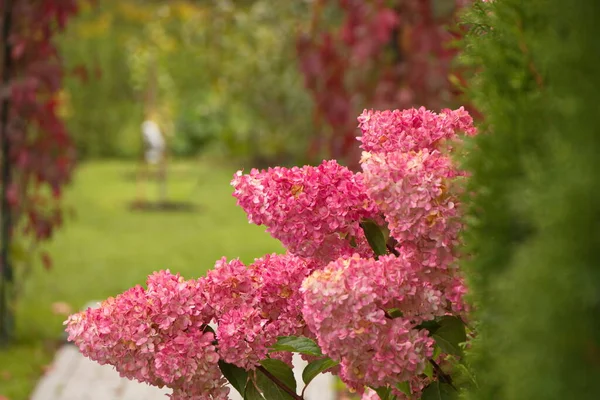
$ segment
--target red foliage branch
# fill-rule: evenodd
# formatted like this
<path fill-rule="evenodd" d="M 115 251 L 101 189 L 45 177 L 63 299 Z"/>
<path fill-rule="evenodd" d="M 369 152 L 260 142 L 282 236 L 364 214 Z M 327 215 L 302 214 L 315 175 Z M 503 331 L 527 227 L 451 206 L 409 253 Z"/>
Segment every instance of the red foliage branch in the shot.
<path fill-rule="evenodd" d="M 315 104 L 315 122 L 320 131 L 311 146 L 309 158 L 324 151 L 328 157 L 344 160 L 351 165 L 356 165 L 359 157 L 355 150 L 356 118 L 364 108 L 387 109 L 403 109 L 418 105 L 431 109 L 439 109 L 452 106 L 457 94 L 449 80 L 450 68 L 456 51 L 448 46 L 458 35 L 447 28 L 454 22 L 458 10 L 471 0 L 314 0 L 313 21 L 310 30 L 301 34 L 297 42 L 297 50 L 300 60 L 300 67 L 305 79 L 305 84 L 312 96 Z M 326 10 L 334 7 L 343 15 L 340 25 L 322 24 Z"/>
<path fill-rule="evenodd" d="M 11 169 L 6 192 L 11 210 L 13 226 L 36 242 L 48 239 L 52 235 L 54 228 L 62 224 L 63 212 L 60 201 L 62 188 L 70 179 L 75 160 L 74 145 L 58 113 L 59 103 L 58 95 L 63 75 L 61 60 L 53 40 L 54 36 L 64 28 L 68 18 L 77 12 L 77 0 L 0 0 L 0 8 L 3 12 L 10 6 L 12 13 L 9 37 L 3 39 L 10 50 L 10 63 L 3 62 L 2 66 L 11 65 L 8 71 L 9 83 L 3 86 L 0 94 L 4 100 L 8 95 L 9 115 L 6 128 L 9 145 L 8 159 Z"/>

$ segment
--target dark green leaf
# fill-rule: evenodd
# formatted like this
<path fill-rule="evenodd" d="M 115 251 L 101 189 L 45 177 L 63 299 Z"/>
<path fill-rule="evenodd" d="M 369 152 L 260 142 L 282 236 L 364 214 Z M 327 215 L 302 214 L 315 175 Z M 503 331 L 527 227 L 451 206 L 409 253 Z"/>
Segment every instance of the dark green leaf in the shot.
<path fill-rule="evenodd" d="M 363 220 L 360 225 L 364 232 L 368 242 L 370 246 L 373 250 L 376 256 L 381 256 L 387 254 L 386 240 L 383 232 L 377 224 L 370 220 Z"/>
<path fill-rule="evenodd" d="M 209 325 L 203 325 L 202 329 L 204 333 L 205 332 L 210 332 L 214 334 L 215 334 L 215 332 L 213 328 Z"/>
<path fill-rule="evenodd" d="M 462 349 L 451 342 L 447 340 L 443 337 L 435 334 L 432 336 L 436 343 L 441 349 L 444 353 L 451 354 L 461 356 L 462 354 Z"/>
<path fill-rule="evenodd" d="M 402 382 L 396 385 L 396 388 L 409 397 L 413 394 L 412 393 L 409 382 L 407 381 L 403 382 Z"/>
<path fill-rule="evenodd" d="M 312 362 L 307 365 L 304 370 L 302 374 L 303 381 L 307 385 L 320 373 L 339 364 L 339 362 L 333 360 L 327 357 Z"/>
<path fill-rule="evenodd" d="M 244 397 L 243 395 L 244 400 L 266 400 L 263 396 L 258 390 L 255 385 L 252 381 L 248 381 L 244 393 Z"/>
<path fill-rule="evenodd" d="M 446 353 L 456 355 L 462 355 L 462 350 L 459 344 L 466 342 L 466 333 L 464 323 L 458 318 L 450 316 L 445 316 L 438 320 L 439 327 L 432 336 L 435 340 L 437 345 Z"/>
<path fill-rule="evenodd" d="M 454 390 L 451 386 L 445 383 L 440 383 L 439 381 L 435 381 L 425 388 L 422 393 L 421 400 L 454 400 L 458 398 L 458 392 Z"/>
<path fill-rule="evenodd" d="M 282 361 L 275 359 L 268 359 L 261 361 L 261 365 L 268 371 L 290 388 L 295 391 L 296 389 L 296 381 L 292 370 L 290 366 Z"/>
<path fill-rule="evenodd" d="M 387 387 L 381 387 L 379 388 L 373 388 L 376 392 L 380 398 L 382 400 L 395 400 L 396 396 L 392 394 L 392 392 L 391 388 Z"/>
<path fill-rule="evenodd" d="M 314 341 L 306 337 L 290 336 L 285 337 L 279 337 L 276 344 L 271 347 L 272 351 L 281 351 L 296 352 L 300 353 L 319 357 L 323 355 L 320 348 Z"/>
<path fill-rule="evenodd" d="M 418 329 L 424 329 L 428 330 L 430 334 L 434 334 L 440 326 L 438 322 L 434 320 L 429 320 L 431 321 L 425 321 L 415 327 Z"/>
<path fill-rule="evenodd" d="M 274 359 L 268 359 L 261 362 L 262 366 L 270 373 L 282 383 L 294 392 L 296 391 L 296 381 L 292 369 L 282 361 Z M 265 398 L 271 400 L 287 400 L 294 399 L 287 392 L 276 384 L 260 370 L 257 373 L 257 384 L 263 393 Z"/>
<path fill-rule="evenodd" d="M 248 373 L 243 369 L 232 364 L 227 363 L 223 361 L 219 361 L 219 367 L 221 371 L 225 377 L 229 382 L 239 393 L 243 395 L 245 390 L 246 384 L 248 380 Z"/>

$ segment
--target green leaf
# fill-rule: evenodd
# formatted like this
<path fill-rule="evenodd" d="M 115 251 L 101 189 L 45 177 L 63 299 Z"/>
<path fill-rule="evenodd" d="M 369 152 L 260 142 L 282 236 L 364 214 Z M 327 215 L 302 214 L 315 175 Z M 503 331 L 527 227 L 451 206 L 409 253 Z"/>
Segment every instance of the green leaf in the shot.
<path fill-rule="evenodd" d="M 436 360 L 441 353 L 442 352 L 441 348 L 437 345 L 435 345 L 434 350 L 434 352 L 432 358 L 434 360 Z"/>
<path fill-rule="evenodd" d="M 273 359 L 266 359 L 261 362 L 262 366 L 282 383 L 293 391 L 296 392 L 296 381 L 292 369 L 285 363 L 279 360 Z M 265 398 L 271 400 L 286 400 L 293 399 L 293 397 L 275 383 L 260 370 L 257 373 L 257 384 L 263 393 Z"/>
<path fill-rule="evenodd" d="M 462 349 L 458 344 L 466 342 L 466 333 L 464 323 L 458 318 L 451 316 L 446 316 L 441 318 L 437 321 L 440 326 L 432 336 L 435 340 L 437 345 L 446 353 L 461 356 L 462 354 Z"/>
<path fill-rule="evenodd" d="M 392 394 L 392 389 L 388 387 L 381 387 L 372 389 L 376 391 L 381 400 L 395 400 L 396 396 Z"/>
<path fill-rule="evenodd" d="M 402 317 L 403 315 L 402 311 L 400 309 L 396 308 L 393 308 L 388 310 L 387 309 L 387 313 L 392 319 Z"/>
<path fill-rule="evenodd" d="M 433 365 L 429 362 L 427 362 L 425 368 L 424 372 L 423 372 L 427 377 L 432 378 L 433 376 Z"/>
<path fill-rule="evenodd" d="M 303 371 L 302 376 L 305 385 L 308 385 L 316 376 L 322 372 L 339 364 L 339 362 L 333 360 L 327 357 L 312 362 L 307 365 Z"/>
<path fill-rule="evenodd" d="M 282 361 L 275 359 L 268 359 L 261 361 L 261 365 L 268 371 L 290 388 L 295 391 L 296 389 L 296 381 L 291 367 L 287 364 Z"/>
<path fill-rule="evenodd" d="M 288 336 L 284 337 L 279 337 L 276 344 L 271 347 L 272 351 L 284 351 L 301 353 L 303 354 L 320 357 L 323 356 L 322 352 L 318 345 L 312 340 L 308 338 L 304 337 L 292 336 Z"/>
<path fill-rule="evenodd" d="M 364 232 L 368 242 L 370 246 L 373 250 L 376 256 L 381 256 L 387 254 L 386 240 L 383 232 L 379 226 L 374 222 L 370 220 L 363 220 L 360 225 Z"/>
<path fill-rule="evenodd" d="M 257 390 L 255 383 L 249 380 L 245 388 L 244 394 L 243 396 L 244 400 L 265 400 L 264 396 Z"/>
<path fill-rule="evenodd" d="M 440 383 L 439 381 L 435 381 L 429 385 L 424 389 L 422 393 L 421 400 L 454 400 L 458 398 L 458 392 L 449 385 L 445 383 Z"/>
<path fill-rule="evenodd" d="M 352 236 L 350 239 L 350 246 L 354 248 L 357 248 L 358 247 L 356 239 L 356 237 Z"/>
<path fill-rule="evenodd" d="M 246 385 L 248 381 L 248 373 L 243 369 L 237 366 L 225 362 L 221 360 L 218 363 L 221 371 L 225 377 L 229 382 L 240 394 L 244 395 Z"/>
<path fill-rule="evenodd" d="M 403 382 L 396 384 L 396 388 L 409 397 L 409 399 L 412 394 L 412 393 L 409 382 L 408 381 L 404 381 L 406 382 Z"/>

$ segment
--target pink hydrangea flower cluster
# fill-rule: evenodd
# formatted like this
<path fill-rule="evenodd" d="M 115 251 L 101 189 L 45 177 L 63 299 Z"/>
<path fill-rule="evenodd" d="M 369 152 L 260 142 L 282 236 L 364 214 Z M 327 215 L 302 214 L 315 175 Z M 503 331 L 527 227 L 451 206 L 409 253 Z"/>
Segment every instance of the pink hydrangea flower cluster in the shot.
<path fill-rule="evenodd" d="M 308 326 L 316 335 L 319 344 L 327 355 L 341 362 L 340 377 L 357 391 L 362 392 L 364 386 L 384 386 L 402 382 L 422 373 L 433 351 L 433 341 L 425 330 L 417 330 L 414 326 L 423 321 L 445 314 L 445 296 L 428 282 L 420 277 L 420 268 L 404 258 L 391 255 L 381 257 L 377 260 L 360 258 L 359 254 L 349 258 L 342 258 L 329 264 L 325 269 L 316 271 L 305 280 L 302 286 L 304 297 L 304 315 Z M 393 309 L 399 309 L 404 314 L 400 317 L 392 318 L 388 312 Z"/>
<path fill-rule="evenodd" d="M 357 138 L 361 143 L 361 148 L 365 151 L 373 153 L 385 153 L 399 151 L 405 153 L 427 149 L 439 149 L 441 143 L 457 139 L 460 132 L 474 136 L 477 132 L 473 125 L 473 121 L 469 113 L 462 107 L 456 110 L 444 110 L 437 114 L 422 107 L 418 109 L 376 111 L 366 110 L 358 117 L 359 125 L 363 135 Z"/>
<path fill-rule="evenodd" d="M 277 167 L 262 171 L 254 169 L 247 175 L 237 172 L 232 182 L 238 203 L 247 213 L 249 221 L 258 225 L 266 225 L 269 233 L 284 244 L 289 251 L 303 257 L 311 257 L 328 262 L 344 255 L 350 255 L 357 252 L 366 256 L 373 255 L 358 223 L 364 218 L 378 218 L 378 210 L 366 194 L 361 174 L 356 174 L 332 160 L 324 162 L 316 168 L 311 166 L 288 168 Z"/>
<path fill-rule="evenodd" d="M 452 164 L 450 158 L 435 150 L 424 149 L 417 152 L 364 153 L 361 163 L 369 196 L 375 201 L 385 216 L 391 234 L 400 244 L 400 249 L 405 248 L 421 258 L 422 264 L 429 267 L 444 268 L 453 261 L 452 250 L 457 243 L 458 234 L 462 226 L 459 218 L 459 202 L 453 180 L 462 175 Z"/>
<path fill-rule="evenodd" d="M 315 265 L 290 254 L 284 255 L 266 255 L 247 267 L 237 259 L 228 262 L 224 259 L 218 261 L 215 268 L 199 279 L 186 281 L 164 270 L 149 277 L 146 290 L 137 286 L 114 298 L 108 299 L 97 308 L 73 315 L 66 321 L 69 339 L 78 345 L 84 355 L 102 364 L 112 364 L 123 376 L 161 387 L 166 386 L 174 389 L 172 399 L 226 399 L 228 390 L 217 363 L 220 359 L 247 369 L 254 369 L 267 355 L 269 346 L 273 345 L 279 336 L 308 334 L 302 315 L 302 297 L 299 289 L 303 280 Z M 291 353 L 272 353 L 272 356 L 291 363 Z M 217 325 L 216 336 L 208 326 L 212 321 Z"/>
<path fill-rule="evenodd" d="M 378 398 L 364 386 L 395 388 L 399 382 L 408 382 L 415 396 L 432 380 L 423 374 L 433 354 L 434 341 L 419 324 L 447 314 L 465 313 L 469 309 L 463 300 L 466 288 L 456 265 L 461 225 L 461 181 L 466 174 L 455 167 L 451 157 L 461 132 L 470 136 L 476 133 L 471 117 L 463 108 L 435 113 L 422 108 L 400 111 L 365 111 L 359 118 L 363 156 L 361 163 L 363 173 L 355 173 L 333 161 L 325 161 L 318 167 L 253 169 L 247 176 L 238 171 L 231 182 L 238 204 L 247 212 L 249 222 L 267 226 L 267 231 L 287 247 L 287 255 L 266 255 L 247 266 L 239 260 L 220 259 L 204 278 L 187 281 L 164 270 L 148 277 L 147 289 L 138 286 L 102 303 L 100 307 L 71 316 L 66 322 L 69 336 L 88 357 L 102 364 L 113 364 L 122 375 L 155 385 L 173 388 L 172 400 L 227 399 L 228 388 L 219 368 L 219 360 L 253 371 L 267 357 L 276 357 L 291 365 L 291 352 L 268 352 L 279 336 L 306 336 L 316 340 L 326 355 L 341 363 L 332 370 L 366 399 Z M 391 236 L 386 244 L 389 254 L 376 258 L 359 223 L 367 218 L 387 227 Z M 406 397 L 398 390 L 392 389 L 400 400 Z"/>
<path fill-rule="evenodd" d="M 357 255 L 336 260 L 322 270 L 315 272 L 303 282 L 305 320 L 326 353 L 341 363 L 340 377 L 349 385 L 361 393 L 365 385 L 379 387 L 409 381 L 414 392 L 424 388 L 426 378 L 419 377 L 431 356 L 433 342 L 426 331 L 414 328 L 421 322 L 453 312 L 463 312 L 466 307 L 462 298 L 466 290 L 455 264 L 459 233 L 462 227 L 460 219 L 460 178 L 466 175 L 455 167 L 449 154 L 461 131 L 470 135 L 476 133 L 469 115 L 462 109 L 436 114 L 422 108 L 402 111 L 364 112 L 359 119 L 363 135 L 360 140 L 365 151 L 361 162 L 365 191 L 383 215 L 396 246 L 398 256 L 390 255 L 374 260 Z M 400 310 L 402 316 L 394 319 L 386 312 L 392 309 Z"/>
<path fill-rule="evenodd" d="M 267 356 L 268 348 L 276 342 L 278 336 L 300 335 L 307 334 L 304 320 L 302 316 L 302 297 L 299 289 L 303 280 L 311 271 L 314 265 L 288 253 L 287 255 L 269 255 L 257 260 L 247 268 L 237 259 L 227 263 L 223 260 L 217 263 L 216 268 L 208 273 L 207 280 L 211 283 L 206 286 L 210 297 L 218 307 L 215 312 L 218 325 L 217 336 L 219 343 L 219 353 L 223 360 L 246 369 L 253 369 Z M 291 359 L 290 353 L 272 353 L 271 355 L 290 363 Z"/>
<path fill-rule="evenodd" d="M 453 146 L 458 143 L 460 134 L 475 135 L 477 131 L 469 114 L 462 107 L 456 110 L 445 110 L 437 114 L 423 108 L 398 111 L 364 111 L 359 118 L 359 125 L 364 135 L 359 139 L 364 152 L 361 162 L 364 183 L 369 196 L 377 205 L 384 215 L 392 236 L 398 243 L 397 249 L 403 256 L 412 258 L 423 266 L 423 271 L 428 277 L 429 281 L 454 294 L 452 298 L 455 311 L 462 311 L 466 308 L 461 296 L 465 291 L 462 279 L 456 273 L 456 249 L 459 242 L 459 234 L 462 227 L 460 198 L 462 194 L 462 179 L 466 176 L 465 172 L 458 169 L 452 159 Z"/>
<path fill-rule="evenodd" d="M 174 389 L 171 399 L 227 399 L 229 390 L 218 366 L 219 355 L 214 344 L 214 334 L 207 329 L 207 300 L 200 281 L 185 281 L 178 275 L 173 275 L 165 270 L 148 277 L 146 291 L 139 285 L 114 298 L 110 298 L 95 309 L 90 308 L 81 313 L 70 316 L 66 322 L 69 339 L 76 344 L 84 355 L 100 363 L 114 365 L 122 376 L 161 387 L 166 386 Z"/>

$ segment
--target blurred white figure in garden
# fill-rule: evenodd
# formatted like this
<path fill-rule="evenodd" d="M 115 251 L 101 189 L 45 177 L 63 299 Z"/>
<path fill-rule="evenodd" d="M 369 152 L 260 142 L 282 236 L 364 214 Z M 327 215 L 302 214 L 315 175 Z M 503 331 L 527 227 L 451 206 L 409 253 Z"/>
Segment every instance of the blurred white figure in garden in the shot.
<path fill-rule="evenodd" d="M 158 125 L 153 120 L 147 120 L 142 123 L 142 134 L 145 145 L 145 158 L 147 163 L 154 165 L 160 162 L 163 157 L 165 149 L 165 141 Z"/>
<path fill-rule="evenodd" d="M 156 176 L 158 179 L 158 203 L 165 203 L 167 195 L 166 180 L 166 139 L 163 135 L 159 126 L 152 118 L 146 118 L 141 125 L 142 136 L 144 144 L 144 161 L 139 170 L 137 179 L 138 185 L 137 203 L 145 203 L 145 188 L 144 182 L 152 179 L 153 172 L 156 168 Z"/>

